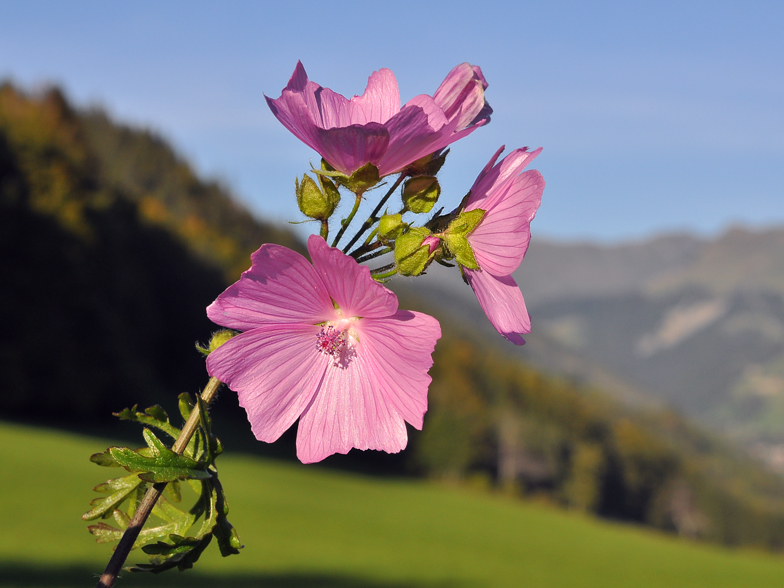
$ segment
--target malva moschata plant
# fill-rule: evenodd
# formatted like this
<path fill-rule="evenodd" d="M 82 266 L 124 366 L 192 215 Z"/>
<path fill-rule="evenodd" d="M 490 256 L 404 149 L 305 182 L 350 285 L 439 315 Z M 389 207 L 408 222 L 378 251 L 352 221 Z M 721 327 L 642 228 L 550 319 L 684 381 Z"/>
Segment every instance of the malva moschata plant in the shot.
<path fill-rule="evenodd" d="M 423 276 L 432 262 L 456 268 L 473 291 L 493 327 L 509 341 L 522 345 L 531 325 L 522 295 L 511 275 L 523 260 L 530 238 L 530 224 L 540 204 L 545 182 L 537 170 L 522 171 L 542 150 L 515 149 L 498 163 L 503 147 L 496 152 L 452 212 L 432 212 L 442 195 L 438 175 L 450 151 L 445 148 L 489 122 L 492 111 L 484 96 L 488 85 L 480 68 L 463 62 L 450 71 L 433 95 L 419 95 L 401 106 L 396 77 L 386 68 L 373 73 L 363 94 L 348 99 L 309 80 L 300 62 L 279 98 L 266 100 L 271 112 L 285 127 L 322 157 L 320 166 L 294 182 L 299 211 L 319 228 L 306 242 L 310 260 L 286 247 L 264 243 L 251 257 L 251 266 L 206 309 L 210 319 L 222 327 L 200 351 L 204 354 L 210 380 L 199 396 L 180 395 L 179 411 L 186 424 L 177 429 L 161 407 L 124 409 L 115 416 L 144 425 L 144 449 L 113 447 L 90 457 L 99 466 L 124 468 L 126 474 L 101 484 L 84 520 L 113 519 L 116 527 L 101 521 L 88 527 L 99 542 L 120 541 L 97 586 L 112 587 L 132 548 L 140 547 L 150 561 L 128 569 L 153 572 L 190 569 L 214 538 L 223 556 L 240 553 L 240 537 L 228 520 L 228 506 L 215 461 L 224 449 L 212 430 L 208 407 L 223 383 L 236 392 L 257 440 L 273 443 L 299 419 L 296 455 L 305 464 L 356 448 L 400 452 L 407 444 L 406 424 L 422 429 L 434 349 L 441 332 L 437 320 L 423 313 L 399 309 L 396 295 L 383 285 L 394 276 Z M 345 239 L 363 200 L 389 183 L 367 218 Z M 182 486 L 190 487 L 198 498 L 191 508 L 180 508 Z M 343 219 L 333 220 L 346 194 L 354 196 Z M 144 526 L 151 514 L 160 521 L 156 526 Z M 400 201 L 389 202 L 399 192 Z"/>

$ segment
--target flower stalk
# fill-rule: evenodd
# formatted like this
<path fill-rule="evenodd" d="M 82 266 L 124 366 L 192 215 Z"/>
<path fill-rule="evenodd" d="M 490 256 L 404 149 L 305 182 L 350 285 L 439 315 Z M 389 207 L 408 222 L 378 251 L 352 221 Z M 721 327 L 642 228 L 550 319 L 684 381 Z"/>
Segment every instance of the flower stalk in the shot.
<path fill-rule="evenodd" d="M 401 173 L 392 186 L 379 202 L 372 212 L 370 216 L 363 224 L 357 233 L 344 248 L 342 252 L 347 253 L 350 248 L 361 238 L 361 236 L 379 220 L 378 214 L 391 196 L 400 185 L 405 178 L 405 174 Z M 333 242 L 333 246 L 337 245 Z"/>

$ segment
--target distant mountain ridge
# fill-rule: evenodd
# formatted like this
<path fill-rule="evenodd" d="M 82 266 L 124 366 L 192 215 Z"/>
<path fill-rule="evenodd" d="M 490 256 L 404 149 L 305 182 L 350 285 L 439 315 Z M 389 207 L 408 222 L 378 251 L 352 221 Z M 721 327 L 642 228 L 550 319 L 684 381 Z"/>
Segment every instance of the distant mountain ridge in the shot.
<path fill-rule="evenodd" d="M 541 368 L 568 374 L 609 391 L 627 401 L 669 405 L 743 443 L 775 467 L 784 470 L 784 226 L 757 230 L 735 227 L 710 240 L 681 233 L 614 245 L 583 243 L 563 244 L 534 237 L 524 262 L 514 275 L 524 294 L 532 319 L 533 331 L 519 356 Z M 454 307 L 463 318 L 488 330 L 488 326 L 469 288 L 460 283 L 458 274 L 434 267 L 424 287 Z"/>

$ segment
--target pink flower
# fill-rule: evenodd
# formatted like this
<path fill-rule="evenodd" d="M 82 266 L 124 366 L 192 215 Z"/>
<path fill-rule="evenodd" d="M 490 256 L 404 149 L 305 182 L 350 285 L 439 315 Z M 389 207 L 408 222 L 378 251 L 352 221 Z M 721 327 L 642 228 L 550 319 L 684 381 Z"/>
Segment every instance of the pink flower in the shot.
<path fill-rule="evenodd" d="M 499 333 L 515 344 L 521 345 L 525 343 L 521 334 L 530 332 L 530 320 L 522 294 L 511 275 L 519 266 L 526 252 L 530 239 L 530 225 L 540 204 L 545 183 L 539 171 L 531 170 L 520 173 L 541 151 L 541 147 L 532 153 L 525 148 L 513 151 L 496 166 L 496 161 L 505 148 L 501 147 L 476 179 L 465 207 L 466 211 L 481 209 L 486 212 L 477 226 L 467 237 L 479 266 L 478 270 L 463 268 L 464 274 L 489 320 Z"/>
<path fill-rule="evenodd" d="M 236 391 L 257 439 L 272 443 L 298 419 L 297 455 L 304 464 L 319 461 L 334 453 L 346 453 L 352 448 L 398 452 L 407 445 L 405 421 L 421 430 L 427 401 L 432 352 L 441 330 L 435 318 L 416 312 L 399 310 L 396 295 L 372 279 L 368 269 L 329 245 L 319 236 L 311 236 L 307 246 L 313 262 L 312 266 L 302 255 L 282 246 L 266 244 L 252 255 L 252 267 L 207 308 L 209 318 L 220 325 L 243 332 L 212 352 L 207 359 L 208 372 Z"/>
<path fill-rule="evenodd" d="M 417 159 L 438 151 L 488 122 L 492 109 L 485 103 L 484 90 L 487 85 L 480 68 L 466 63 L 457 66 L 451 71 L 433 96 L 418 95 L 401 108 L 397 81 L 390 70 L 382 69 L 373 73 L 363 94 L 349 99 L 309 81 L 303 66 L 299 61 L 292 76 L 278 100 L 265 97 L 270 108 L 279 121 L 298 138 L 315 150 L 335 169 L 347 175 L 369 163 L 374 164 L 382 177 L 402 170 Z"/>

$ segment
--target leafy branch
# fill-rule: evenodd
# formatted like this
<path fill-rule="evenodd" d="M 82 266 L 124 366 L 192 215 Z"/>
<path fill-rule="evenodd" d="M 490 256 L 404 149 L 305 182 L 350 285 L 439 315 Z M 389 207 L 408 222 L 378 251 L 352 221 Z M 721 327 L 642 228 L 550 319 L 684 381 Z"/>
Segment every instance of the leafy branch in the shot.
<path fill-rule="evenodd" d="M 149 556 L 150 563 L 133 565 L 129 570 L 158 573 L 176 567 L 181 571 L 191 568 L 214 537 L 223 556 L 239 553 L 241 546 L 237 532 L 227 519 L 228 508 L 224 490 L 219 481 L 215 460 L 223 451 L 220 441 L 211 432 L 211 421 L 207 408 L 221 383 L 213 377 L 200 395 L 194 401 L 187 393 L 179 396 L 179 410 L 186 423 L 181 430 L 173 426 L 166 412 L 157 405 L 140 412 L 134 407 L 114 414 L 121 419 L 137 422 L 146 426 L 143 432 L 146 447 L 134 450 L 124 447 L 111 447 L 90 457 L 91 461 L 103 467 L 122 467 L 131 474 L 109 480 L 95 487 L 95 491 L 106 495 L 93 500 L 89 511 L 82 516 L 84 520 L 113 519 L 117 527 L 101 522 L 87 527 L 99 543 L 120 541 L 98 585 L 103 588 L 112 586 L 131 549 L 139 547 Z M 174 506 L 182 501 L 181 482 L 185 483 L 198 495 L 195 504 L 186 510 Z M 156 428 L 175 440 L 169 449 L 150 428 Z M 145 523 L 151 514 L 161 521 L 159 525 L 143 529 Z M 164 489 L 168 489 L 168 499 L 162 496 Z"/>

